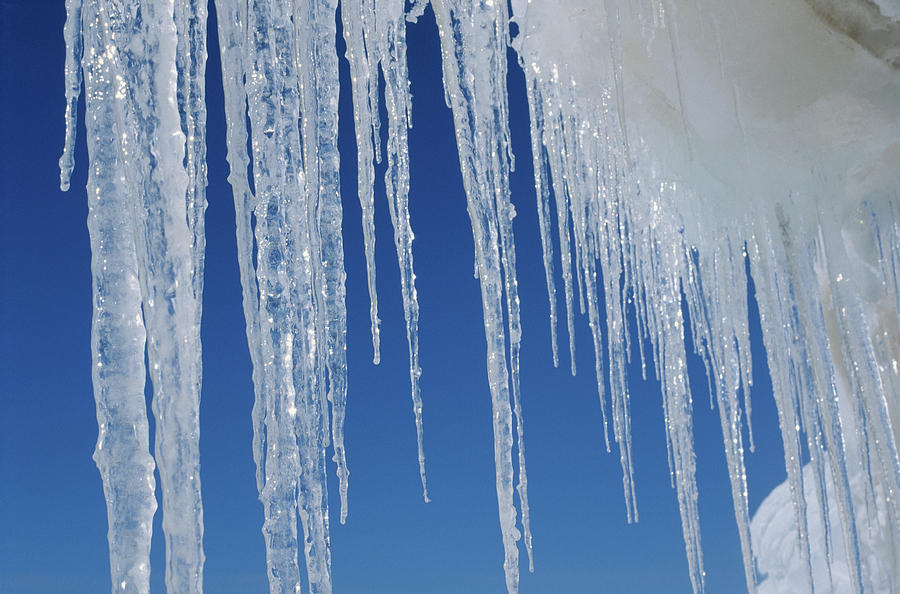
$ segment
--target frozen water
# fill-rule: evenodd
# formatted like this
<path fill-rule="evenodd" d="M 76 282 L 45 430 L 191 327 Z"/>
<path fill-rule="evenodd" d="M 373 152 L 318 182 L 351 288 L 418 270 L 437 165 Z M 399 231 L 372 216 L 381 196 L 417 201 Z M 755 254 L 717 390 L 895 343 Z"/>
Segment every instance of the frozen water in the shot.
<path fill-rule="evenodd" d="M 507 49 L 512 46 L 525 76 L 554 365 L 559 363 L 554 251 L 559 252 L 571 372 L 575 373 L 573 330 L 578 312 L 588 318 L 607 449 L 618 449 L 628 521 L 639 519 L 626 365 L 633 351 L 660 383 L 671 477 L 680 509 L 688 570 L 694 591 L 705 589 L 685 333 L 704 362 L 719 416 L 748 591 L 900 591 L 900 464 L 897 447 L 900 407 L 900 8 L 895 0 L 721 2 L 717 0 L 511 0 L 431 0 L 440 35 L 446 101 L 452 110 L 482 298 L 492 412 L 497 495 L 507 589 L 518 590 L 520 538 L 532 557 L 519 369 L 521 333 L 509 180 L 512 162 L 508 116 Z M 62 188 L 69 186 L 77 100 L 83 81 L 88 112 L 90 226 L 94 285 L 94 388 L 100 432 L 95 455 L 107 498 L 113 588 L 148 592 L 150 527 L 155 510 L 154 464 L 160 469 L 169 591 L 202 590 L 203 531 L 199 468 L 200 321 L 204 255 L 206 10 L 201 0 L 167 0 L 139 5 L 115 0 L 67 0 L 66 143 L 60 163 Z M 349 478 L 343 426 L 347 398 L 345 280 L 337 139 L 338 74 L 336 0 L 216 0 L 246 332 L 254 371 L 253 445 L 271 591 L 300 591 L 300 543 L 310 592 L 332 590 L 325 451 L 333 448 L 343 523 L 347 515 Z M 350 66 L 374 361 L 381 357 L 374 248 L 374 162 L 386 161 L 385 182 L 401 279 L 420 473 L 426 501 L 416 290 L 408 199 L 411 111 L 404 28 L 424 11 L 425 2 L 343 0 L 340 13 Z M 747 268 L 753 279 L 782 438 L 787 482 L 776 489 L 751 520 L 745 457 L 753 448 Z M 145 348 L 153 382 L 157 440 L 151 457 L 143 395 Z"/>

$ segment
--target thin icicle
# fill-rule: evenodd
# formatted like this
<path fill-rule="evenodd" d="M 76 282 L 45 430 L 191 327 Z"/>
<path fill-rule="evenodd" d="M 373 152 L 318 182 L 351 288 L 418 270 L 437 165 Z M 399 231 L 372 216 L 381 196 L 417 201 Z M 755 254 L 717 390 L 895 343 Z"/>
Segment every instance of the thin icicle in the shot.
<path fill-rule="evenodd" d="M 660 232 L 640 244 L 639 260 L 647 273 L 647 285 L 651 290 L 648 296 L 648 306 L 650 337 L 657 354 L 655 359 L 662 386 L 668 440 L 671 448 L 676 490 L 681 514 L 683 535 L 693 590 L 698 593 L 704 589 L 704 572 L 700 539 L 695 460 L 693 444 L 692 401 L 688 379 L 684 341 L 684 323 L 681 310 L 681 290 L 679 278 L 684 269 L 683 252 L 673 226 L 667 227 L 659 217 L 672 197 L 675 184 L 663 184 L 659 196 L 645 203 L 650 211 L 640 214 L 650 229 L 656 229 Z"/>
<path fill-rule="evenodd" d="M 423 404 L 420 388 L 421 369 L 419 365 L 418 340 L 418 303 L 415 281 L 412 246 L 414 235 L 411 227 L 408 202 L 409 192 L 409 169 L 408 130 L 411 126 L 411 104 L 406 57 L 406 25 L 401 2 L 396 2 L 394 11 L 380 10 L 376 16 L 376 38 L 375 42 L 376 60 L 381 66 L 385 82 L 385 101 L 388 117 L 387 164 L 385 175 L 385 185 L 394 233 L 394 238 L 400 272 L 407 338 L 409 350 L 411 395 L 416 426 L 419 470 L 424 500 L 429 502 L 425 468 L 423 417 Z"/>
<path fill-rule="evenodd" d="M 504 292 L 514 285 L 515 271 L 504 266 L 515 266 L 507 231 L 511 215 L 508 184 L 509 165 L 505 158 L 509 135 L 506 114 L 506 52 L 508 17 L 505 4 L 486 4 L 471 6 L 467 1 L 433 1 L 441 42 L 445 85 L 453 112 L 458 147 L 469 214 L 472 226 L 478 276 L 481 288 L 487 353 L 487 367 L 492 400 L 494 432 L 494 449 L 499 515 L 505 553 L 506 588 L 512 593 L 518 590 L 518 550 L 516 544 L 521 536 L 516 526 L 517 515 L 513 499 L 512 450 L 514 446 L 507 354 L 507 337 L 504 328 Z M 518 343 L 519 335 L 510 336 L 510 345 Z M 514 296 L 507 293 L 507 308 Z"/>
<path fill-rule="evenodd" d="M 176 69 L 178 74 L 177 101 L 181 118 L 181 128 L 185 138 L 185 165 L 188 177 L 186 196 L 186 209 L 188 226 L 191 232 L 192 274 L 192 287 L 197 308 L 192 326 L 198 334 L 200 330 L 205 252 L 205 222 L 207 174 L 206 167 L 206 119 L 205 88 L 207 16 L 207 2 L 200 0 L 176 0 L 174 10 L 177 42 L 176 57 Z"/>
<path fill-rule="evenodd" d="M 380 146 L 380 134 L 376 122 L 378 118 L 377 104 L 374 100 L 378 85 L 378 73 L 372 52 L 375 12 L 371 0 L 349 0 L 340 3 L 344 38 L 346 45 L 346 57 L 350 66 L 354 121 L 357 149 L 357 166 L 358 196 L 361 208 L 368 290 L 370 302 L 370 316 L 373 350 L 373 363 L 380 364 L 380 325 L 376 286 L 374 206 L 375 173 L 374 168 L 376 145 Z M 342 524 L 345 515 L 342 511 Z"/>
<path fill-rule="evenodd" d="M 563 171 L 558 151 L 549 151 L 552 176 L 552 183 L 557 210 L 557 227 L 560 244 L 560 253 L 565 295 L 567 331 L 569 340 L 570 368 L 572 376 L 576 375 L 574 324 L 575 305 L 574 298 L 573 264 L 572 264 L 568 213 L 567 192 L 564 184 Z M 554 114 L 554 106 L 545 100 L 545 112 L 555 121 L 545 128 L 545 133 L 551 133 L 543 139 L 544 145 L 550 147 L 561 146 L 561 126 L 558 122 L 561 116 Z M 554 70 L 550 84 L 554 86 L 558 84 L 558 75 Z"/>
<path fill-rule="evenodd" d="M 775 268 L 776 246 L 767 234 L 759 237 L 752 249 L 759 273 L 755 278 L 759 290 L 757 296 L 778 414 L 784 450 L 784 457 L 793 505 L 799 545 L 807 577 L 808 589 L 812 591 L 812 571 L 810 562 L 805 501 L 803 497 L 803 477 L 801 471 L 799 436 L 800 422 L 793 392 L 796 373 L 790 369 L 790 365 L 800 361 L 794 353 L 798 346 L 792 344 L 795 333 L 789 312 L 781 305 L 770 301 L 782 294 L 785 303 L 790 303 L 782 287 L 784 280 L 780 278 Z M 787 353 L 787 357 L 775 356 L 774 353 Z"/>
<path fill-rule="evenodd" d="M 518 462 L 518 479 L 516 487 L 520 502 L 524 541 L 529 560 L 529 570 L 534 571 L 529 506 L 527 492 L 527 476 L 524 446 L 524 421 L 521 408 L 520 371 L 520 354 L 522 335 L 516 266 L 516 257 L 512 225 L 515 214 L 515 208 L 501 187 L 494 190 L 495 204 L 499 236 L 499 243 L 506 301 L 506 313 L 509 335 L 509 366 L 514 418 L 517 430 L 516 439 Z M 494 108 L 499 112 L 498 117 L 500 125 L 499 150 L 494 152 L 492 167 L 495 171 L 504 172 L 507 185 L 510 168 L 504 171 L 503 156 L 511 154 L 508 126 L 508 111 L 506 103 L 501 103 Z M 498 71 L 495 76 L 499 79 L 506 79 L 506 63 L 498 61 L 495 67 Z"/>
<path fill-rule="evenodd" d="M 856 437 L 859 441 L 860 461 L 868 470 L 863 481 L 866 505 L 864 516 L 869 523 L 868 530 L 880 532 L 892 531 L 900 519 L 900 503 L 896 500 L 900 489 L 900 463 L 888 408 L 891 395 L 885 389 L 871 337 L 873 333 L 864 312 L 860 295 L 848 283 L 854 271 L 848 252 L 852 247 L 852 243 L 823 242 L 830 278 L 836 279 L 831 284 L 830 294 L 833 301 L 833 309 L 839 331 L 844 338 L 842 342 L 844 374 L 849 380 L 852 391 L 858 395 L 859 401 L 856 408 L 858 429 Z M 896 553 L 883 561 L 891 564 Z M 884 523 L 884 527 L 875 527 L 878 522 Z M 833 237 L 835 230 L 828 230 Z M 868 587 L 864 582 L 861 589 Z"/>
<path fill-rule="evenodd" d="M 403 1 L 382 4 L 377 11 L 373 3 L 360 0 L 342 2 L 343 23 L 351 70 L 359 163 L 360 201 L 367 201 L 363 208 L 363 222 L 368 266 L 370 248 L 374 252 L 374 226 L 372 238 L 368 237 L 372 214 L 371 207 L 374 180 L 373 159 L 380 160 L 380 121 L 377 90 L 380 70 L 384 77 L 384 99 L 388 117 L 385 183 L 400 273 L 410 361 L 411 396 L 416 424 L 419 468 L 425 502 L 429 501 L 426 483 L 420 379 L 421 374 L 418 351 L 418 307 L 412 249 L 413 234 L 410 223 L 408 202 L 409 178 L 408 130 L 411 126 L 411 103 L 406 58 L 406 20 Z M 369 269 L 370 300 L 374 305 L 374 267 Z M 372 152 L 373 138 L 376 151 Z"/>
<path fill-rule="evenodd" d="M 535 182 L 535 189 L 538 200 L 537 208 L 541 240 L 543 262 L 548 295 L 552 358 L 554 367 L 559 366 L 558 343 L 558 330 L 557 297 L 553 269 L 553 251 L 550 222 L 549 187 L 546 173 L 547 161 L 541 142 L 541 131 L 543 127 L 543 117 L 542 106 L 538 97 L 539 91 L 535 82 L 530 76 L 526 76 L 527 86 L 527 101 L 529 110 L 530 132 L 532 151 L 532 160 Z M 523 69 L 527 71 L 534 66 L 519 62 Z"/>
<path fill-rule="evenodd" d="M 219 0 L 217 7 L 217 20 L 226 115 L 227 158 L 229 165 L 229 181 L 234 196 L 237 252 L 242 290 L 242 300 L 246 332 L 252 367 L 252 379 L 255 395 L 251 418 L 253 431 L 252 448 L 256 471 L 257 490 L 261 494 L 264 484 L 265 429 L 264 424 L 265 391 L 264 376 L 265 371 L 261 353 L 263 338 L 261 334 L 258 286 L 253 261 L 254 243 L 252 221 L 255 199 L 250 189 L 248 178 L 250 162 L 247 152 L 247 100 L 244 88 L 244 43 L 247 18 L 245 3 L 234 0 Z"/>
<path fill-rule="evenodd" d="M 60 190 L 65 191 L 69 190 L 71 176 L 74 166 L 74 157 L 77 122 L 77 108 L 82 86 L 82 58 L 84 46 L 82 31 L 82 0 L 66 0 L 66 7 L 67 15 L 64 30 L 64 37 L 66 45 L 65 78 L 65 96 L 66 100 L 65 119 L 65 139 L 63 151 L 59 161 L 60 175 Z"/>
<path fill-rule="evenodd" d="M 299 78 L 302 147 L 305 176 L 305 210 L 298 210 L 296 217 L 305 217 L 308 225 L 305 234 L 301 225 L 300 243 L 309 246 L 309 256 L 298 262 L 298 277 L 309 275 L 316 321 L 300 319 L 294 339 L 302 343 L 305 360 L 295 359 L 295 382 L 300 400 L 296 421 L 301 464 L 299 504 L 305 539 L 304 551 L 311 592 L 331 592 L 331 580 L 328 506 L 324 451 L 332 435 L 342 506 L 342 519 L 347 512 L 346 496 L 349 478 L 344 447 L 343 431 L 347 394 L 345 274 L 341 231 L 342 215 L 338 146 L 338 64 L 335 49 L 337 0 L 295 0 L 293 6 L 294 58 Z M 297 298 L 305 300 L 305 287 Z"/>
<path fill-rule="evenodd" d="M 733 241 L 727 236 L 714 238 L 715 247 L 706 247 L 703 251 L 709 258 L 698 257 L 699 261 L 690 260 L 691 268 L 688 273 L 689 289 L 686 294 L 696 349 L 706 365 L 712 395 L 716 398 L 731 486 L 734 513 L 739 535 L 744 564 L 746 585 L 749 592 L 755 592 L 756 582 L 750 538 L 750 522 L 746 472 L 744 463 L 743 426 L 739 397 L 742 387 L 740 321 L 748 319 L 746 289 L 735 277 L 735 273 L 743 277 L 743 271 L 740 267 L 743 257 L 735 254 Z"/>

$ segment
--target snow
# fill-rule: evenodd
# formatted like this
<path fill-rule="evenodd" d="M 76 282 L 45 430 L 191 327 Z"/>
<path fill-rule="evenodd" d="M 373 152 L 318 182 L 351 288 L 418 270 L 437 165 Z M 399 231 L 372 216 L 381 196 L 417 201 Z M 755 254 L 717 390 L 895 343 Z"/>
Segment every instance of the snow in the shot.
<path fill-rule="evenodd" d="M 554 364 L 559 362 L 554 251 L 558 249 L 572 374 L 576 313 L 589 319 L 606 447 L 618 449 L 628 521 L 639 520 L 626 366 L 637 341 L 643 370 L 660 381 L 671 477 L 680 509 L 688 570 L 694 592 L 705 588 L 685 332 L 703 360 L 718 410 L 748 591 L 900 590 L 900 465 L 896 445 L 900 423 L 900 98 L 898 6 L 896 2 L 637 0 L 512 1 L 472 0 L 432 0 L 441 42 L 446 100 L 452 110 L 482 298 L 499 515 L 507 589 L 518 591 L 520 539 L 532 557 L 519 365 L 522 338 L 509 182 L 512 161 L 508 118 L 507 47 L 513 47 L 525 75 Z M 199 462 L 200 326 L 204 255 L 206 11 L 200 0 L 172 0 L 136 7 L 112 0 L 67 0 L 66 143 L 60 163 L 62 189 L 70 183 L 77 99 L 84 75 L 92 172 L 88 182 L 94 285 L 94 388 L 100 432 L 95 456 L 107 498 L 112 579 L 125 590 L 149 589 L 149 540 L 155 505 L 154 464 L 160 471 L 169 591 L 201 592 L 203 560 Z M 333 448 L 343 523 L 348 513 L 349 474 L 343 429 L 347 392 L 345 279 L 337 141 L 339 81 L 334 0 L 218 0 L 217 10 L 245 321 L 253 368 L 253 445 L 271 591 L 300 591 L 299 549 L 302 541 L 310 592 L 331 591 L 326 449 Z M 413 242 L 408 205 L 410 98 L 404 26 L 420 14 L 425 4 L 343 0 L 340 14 L 351 72 L 373 359 L 380 360 L 374 241 L 374 164 L 382 159 L 401 282 L 423 497 L 427 501 Z M 773 492 L 751 520 L 745 457 L 753 448 L 747 266 L 756 292 L 784 451 L 787 482 Z M 143 401 L 145 347 L 154 389 L 157 441 L 151 457 Z M 386 124 L 387 150 L 378 142 Z"/>

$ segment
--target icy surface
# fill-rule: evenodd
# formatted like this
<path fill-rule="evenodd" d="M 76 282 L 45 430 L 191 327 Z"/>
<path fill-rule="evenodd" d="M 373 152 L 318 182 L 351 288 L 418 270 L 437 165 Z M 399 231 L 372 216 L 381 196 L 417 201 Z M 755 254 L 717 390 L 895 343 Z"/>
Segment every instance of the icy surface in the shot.
<path fill-rule="evenodd" d="M 679 505 L 690 581 L 698 593 L 704 583 L 686 337 L 704 364 L 720 422 L 748 591 L 900 591 L 900 462 L 896 448 L 900 409 L 900 96 L 898 6 L 894 0 L 721 2 L 717 0 L 513 0 L 511 4 L 489 0 L 431 0 L 440 35 L 446 100 L 453 116 L 483 307 L 499 515 L 507 589 L 518 590 L 520 539 L 532 558 L 518 355 L 522 342 L 509 180 L 512 165 L 507 102 L 507 50 L 511 46 L 525 75 L 543 265 L 546 275 L 553 362 L 559 364 L 559 328 L 565 319 L 571 373 L 576 373 L 573 335 L 579 316 L 589 322 L 604 437 L 620 458 L 627 520 L 638 521 L 627 366 L 633 352 L 660 383 L 671 479 Z M 199 464 L 200 324 L 204 253 L 206 10 L 201 0 L 132 3 L 108 0 L 67 0 L 66 141 L 60 164 L 61 187 L 67 188 L 72 169 L 76 108 L 83 77 L 91 164 L 88 187 L 94 290 L 93 357 L 99 436 L 95 456 L 106 493 L 113 589 L 146 593 L 149 587 L 149 542 L 155 503 L 154 464 L 161 474 L 168 591 L 201 591 L 203 562 Z M 217 0 L 230 174 L 236 210 L 238 257 L 254 386 L 253 443 L 271 592 L 301 590 L 300 544 L 310 592 L 331 591 L 326 449 L 333 449 L 343 522 L 347 517 L 349 477 L 343 427 L 347 399 L 345 282 L 338 144 L 337 0 Z M 385 184 L 401 280 L 420 476 L 426 501 L 416 290 L 410 217 L 408 133 L 412 109 L 406 63 L 406 26 L 425 9 L 425 2 L 343 0 L 340 13 L 351 76 L 373 357 L 381 358 L 374 247 L 374 163 L 385 160 Z M 748 268 L 754 283 L 788 476 L 751 519 L 745 458 L 753 449 Z M 143 392 L 145 348 L 150 366 L 158 437 L 151 457 Z"/>

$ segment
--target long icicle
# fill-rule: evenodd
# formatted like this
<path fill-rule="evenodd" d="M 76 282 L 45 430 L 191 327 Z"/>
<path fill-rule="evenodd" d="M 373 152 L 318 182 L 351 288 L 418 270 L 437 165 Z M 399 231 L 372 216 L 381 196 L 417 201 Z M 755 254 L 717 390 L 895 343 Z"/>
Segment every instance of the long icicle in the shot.
<path fill-rule="evenodd" d="M 358 172 L 370 295 L 371 315 L 375 316 L 374 269 L 370 267 L 370 259 L 374 253 L 374 235 L 369 236 L 372 213 L 373 171 L 373 160 L 380 160 L 381 127 L 378 90 L 379 72 L 384 76 L 384 100 L 388 118 L 386 153 L 385 185 L 401 279 L 401 289 L 409 350 L 411 395 L 416 426 L 419 469 L 425 502 L 429 501 L 425 468 L 423 416 L 423 402 L 421 397 L 418 343 L 418 306 L 412 248 L 414 236 L 409 219 L 409 173 L 408 130 L 411 126 L 411 107 L 406 52 L 406 17 L 403 0 L 379 4 L 377 11 L 374 2 L 363 0 L 349 0 L 341 3 L 343 28 L 350 65 L 359 168 Z M 373 316 L 373 332 L 376 327 Z"/>
<path fill-rule="evenodd" d="M 150 552 L 153 518 L 157 505 L 155 494 L 154 461 L 149 449 L 149 424 L 144 393 L 146 372 L 144 362 L 146 336 L 141 309 L 141 296 L 128 191 L 123 181 L 125 175 L 114 106 L 111 100 L 115 93 L 115 75 L 111 62 L 91 59 L 106 51 L 97 1 L 89 0 L 84 8 L 86 61 L 86 106 L 93 117 L 86 118 L 87 142 L 91 163 L 87 186 L 89 215 L 88 224 L 91 237 L 94 312 L 92 327 L 93 381 L 99 431 L 94 457 L 102 478 L 107 507 L 111 581 L 114 590 L 148 594 L 150 585 Z M 81 10 L 70 10 L 69 17 L 81 20 Z"/>
<path fill-rule="evenodd" d="M 388 117 L 388 133 L 386 157 L 385 185 L 394 235 L 395 246 L 400 270 L 401 286 L 409 354 L 409 370 L 413 411 L 416 426 L 419 472 L 425 501 L 429 502 L 425 466 L 423 416 L 423 404 L 420 388 L 421 369 L 419 363 L 418 334 L 418 317 L 419 311 L 415 280 L 412 245 L 414 237 L 410 222 L 409 205 L 409 167 L 408 130 L 411 126 L 411 97 L 409 91 L 406 51 L 406 20 L 402 2 L 394 2 L 392 11 L 383 8 L 376 13 L 375 47 L 376 59 L 384 75 L 385 85 L 385 101 Z"/>
<path fill-rule="evenodd" d="M 264 420 L 265 398 L 265 370 L 261 352 L 263 341 L 260 328 L 259 291 L 253 259 L 254 241 L 252 221 L 256 198 L 251 191 L 248 179 L 250 160 L 247 150 L 247 97 L 243 82 L 245 74 L 244 49 L 247 21 L 247 4 L 236 0 L 218 0 L 216 5 L 218 34 L 225 103 L 227 156 L 229 171 L 228 181 L 232 187 L 235 209 L 237 254 L 242 290 L 242 303 L 252 370 L 252 380 L 255 395 L 251 416 L 253 434 L 252 449 L 256 470 L 257 491 L 261 494 L 264 484 L 265 430 Z"/>
<path fill-rule="evenodd" d="M 148 356 L 154 389 L 153 410 L 157 424 L 155 452 L 163 493 L 163 527 L 166 545 L 166 583 L 169 591 L 202 592 L 203 524 L 199 468 L 199 413 L 201 354 L 199 330 L 190 322 L 200 316 L 195 287 L 193 243 L 186 210 L 188 175 L 184 168 L 185 140 L 176 103 L 169 100 L 177 95 L 176 59 L 177 43 L 173 1 L 141 6 L 141 12 L 117 2 L 101 3 L 99 11 L 107 57 L 114 63 L 116 82 L 115 106 L 125 175 L 128 185 L 145 321 L 148 332 Z"/>
<path fill-rule="evenodd" d="M 370 302 L 370 319 L 373 349 L 373 363 L 380 364 L 380 325 L 376 285 L 374 209 L 375 177 L 374 165 L 380 146 L 377 103 L 378 71 L 375 61 L 373 43 L 375 9 L 373 0 L 350 0 L 341 2 L 341 13 L 344 39 L 346 44 L 346 56 L 350 67 L 351 89 L 357 150 L 357 190 L 361 210 L 368 291 Z M 346 517 L 342 511 L 342 523 Z"/>
<path fill-rule="evenodd" d="M 460 0 L 432 1 L 441 40 L 445 87 L 454 118 L 457 144 L 475 246 L 476 269 L 481 288 L 487 353 L 487 364 L 493 412 L 494 450 L 498 507 L 505 557 L 504 565 L 507 589 L 511 593 L 517 592 L 519 576 L 517 542 L 521 536 L 516 526 L 517 514 L 513 499 L 513 425 L 507 353 L 507 334 L 504 328 L 504 292 L 515 285 L 515 270 L 503 267 L 515 264 L 510 252 L 509 221 L 512 215 L 508 184 L 508 124 L 505 107 L 506 103 L 506 57 L 508 17 L 505 3 L 473 5 Z M 510 336 L 511 344 L 518 343 L 519 336 Z M 527 500 L 522 497 L 523 511 Z"/>
<path fill-rule="evenodd" d="M 244 57 L 244 67 L 251 136 L 253 181 L 256 195 L 254 232 L 257 249 L 256 279 L 259 287 L 260 353 L 264 370 L 263 419 L 265 430 L 264 478 L 260 499 L 263 504 L 265 518 L 263 526 L 270 592 L 290 592 L 300 589 L 300 574 L 298 562 L 297 503 L 300 463 L 294 424 L 297 407 L 293 373 L 295 317 L 297 313 L 293 302 L 294 264 L 302 248 L 296 243 L 295 215 L 303 182 L 302 161 L 296 120 L 299 109 L 299 89 L 290 42 L 293 37 L 289 11 L 280 1 L 256 0 L 248 5 Z"/>
<path fill-rule="evenodd" d="M 300 399 L 300 413 L 296 416 L 301 465 L 299 506 L 305 539 L 304 549 L 311 592 L 331 592 L 328 500 L 324 449 L 329 445 L 330 429 L 334 434 L 334 457 L 337 462 L 341 494 L 346 493 L 348 477 L 343 439 L 343 422 L 346 403 L 346 330 L 345 277 L 341 229 L 342 217 L 337 140 L 338 132 L 338 66 L 335 48 L 337 0 L 295 0 L 293 8 L 294 57 L 300 82 L 301 135 L 304 159 L 306 200 L 305 211 L 296 213 L 307 221 L 306 233 L 301 229 L 301 245 L 308 241 L 310 257 L 298 262 L 297 278 L 304 278 L 308 273 L 312 283 L 310 288 L 316 318 L 314 339 L 308 336 L 311 320 L 298 326 L 295 340 L 303 339 L 307 361 L 295 360 L 295 381 Z M 329 402 L 332 408 L 333 424 L 329 423 Z M 319 385 L 310 383 L 314 375 Z M 307 367 L 315 359 L 315 368 Z"/>

